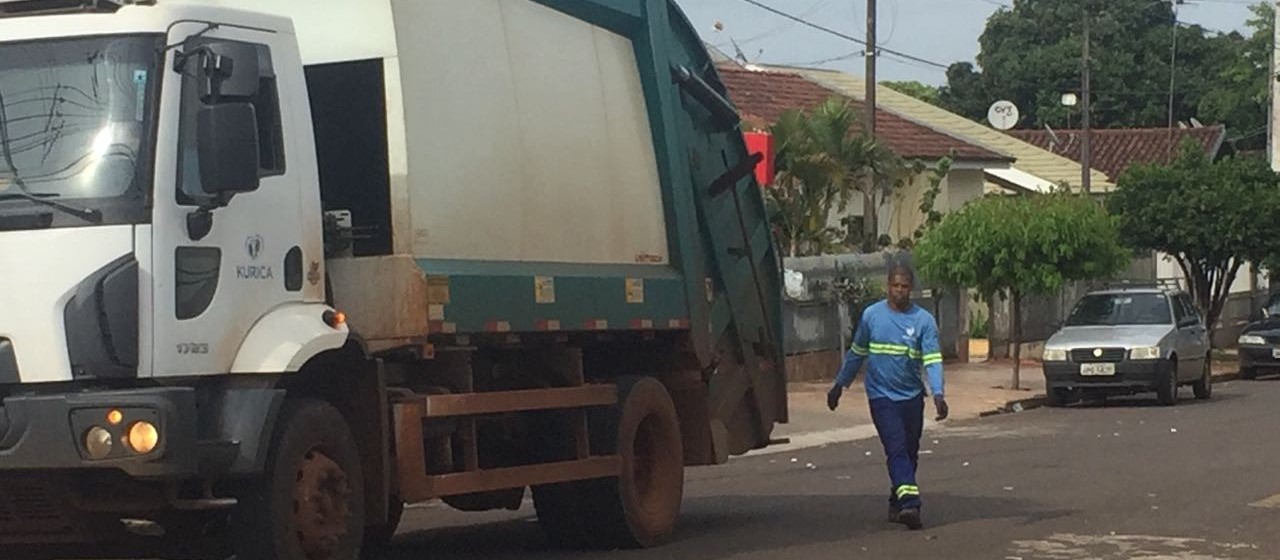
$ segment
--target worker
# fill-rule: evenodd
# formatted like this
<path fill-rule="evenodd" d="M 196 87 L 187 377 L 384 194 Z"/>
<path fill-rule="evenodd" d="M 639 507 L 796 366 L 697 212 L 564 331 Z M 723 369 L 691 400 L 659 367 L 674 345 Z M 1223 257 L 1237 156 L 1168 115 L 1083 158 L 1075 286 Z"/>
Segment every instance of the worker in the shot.
<path fill-rule="evenodd" d="M 923 527 L 921 512 L 922 500 L 916 479 L 919 445 L 923 427 L 925 386 L 920 369 L 926 370 L 939 422 L 947 417 L 949 409 L 944 396 L 944 380 L 937 324 L 932 314 L 910 301 L 915 279 L 912 269 L 905 265 L 892 266 L 888 274 L 887 299 L 869 306 L 862 314 L 850 349 L 828 395 L 828 408 L 835 412 L 843 392 L 853 381 L 864 360 L 867 364 L 865 386 L 873 421 L 884 449 L 891 481 L 889 519 L 915 530 Z"/>

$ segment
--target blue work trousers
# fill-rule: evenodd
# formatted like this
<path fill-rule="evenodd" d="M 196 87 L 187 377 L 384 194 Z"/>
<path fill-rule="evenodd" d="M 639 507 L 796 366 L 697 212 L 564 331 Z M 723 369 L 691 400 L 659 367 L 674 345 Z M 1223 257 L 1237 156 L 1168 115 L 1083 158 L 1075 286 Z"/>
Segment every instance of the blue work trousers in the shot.
<path fill-rule="evenodd" d="M 906 401 L 895 401 L 885 398 L 876 398 L 869 401 L 872 417 L 887 458 L 887 465 L 891 482 L 890 503 L 895 509 L 921 508 L 920 491 L 916 483 L 919 450 L 924 420 L 924 399 L 921 395 Z"/>

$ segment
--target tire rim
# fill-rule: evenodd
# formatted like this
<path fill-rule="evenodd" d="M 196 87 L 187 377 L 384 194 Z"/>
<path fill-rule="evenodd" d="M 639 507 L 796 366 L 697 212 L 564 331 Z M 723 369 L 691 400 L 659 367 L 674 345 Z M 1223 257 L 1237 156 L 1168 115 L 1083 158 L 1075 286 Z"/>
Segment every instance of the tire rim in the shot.
<path fill-rule="evenodd" d="M 293 510 L 298 543 L 307 560 L 329 560 L 347 536 L 350 514 L 349 502 L 352 493 L 348 478 L 342 467 L 318 449 L 312 449 L 305 454 L 298 468 L 293 493 Z"/>

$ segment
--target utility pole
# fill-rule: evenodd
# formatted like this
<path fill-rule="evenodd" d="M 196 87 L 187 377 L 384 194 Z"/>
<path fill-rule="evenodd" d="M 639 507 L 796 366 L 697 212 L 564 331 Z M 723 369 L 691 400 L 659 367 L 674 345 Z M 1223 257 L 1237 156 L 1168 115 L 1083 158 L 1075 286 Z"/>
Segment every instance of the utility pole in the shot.
<path fill-rule="evenodd" d="M 1269 95 L 1270 99 L 1267 142 L 1271 166 L 1274 171 L 1280 172 L 1280 128 L 1277 127 L 1277 123 L 1280 119 L 1280 0 L 1277 0 L 1274 4 L 1276 16 L 1269 76 Z"/>
<path fill-rule="evenodd" d="M 877 10 L 877 0 L 867 0 L 866 62 L 865 103 L 865 128 L 868 139 L 874 141 L 876 136 L 876 108 L 877 26 L 876 20 Z M 876 177 L 872 175 L 867 178 L 868 184 L 863 197 L 863 231 L 864 237 L 863 250 L 869 252 L 874 251 L 878 244 L 878 210 L 874 194 Z"/>
<path fill-rule="evenodd" d="M 1082 190 L 1087 196 L 1091 191 L 1091 161 L 1092 157 L 1091 134 L 1091 114 L 1090 69 L 1091 65 L 1090 56 L 1090 44 L 1091 40 L 1090 25 L 1090 16 L 1088 0 L 1084 0 L 1083 40 L 1082 71 L 1082 144 L 1081 148 L 1082 160 Z"/>
<path fill-rule="evenodd" d="M 1173 144 L 1174 136 L 1174 126 L 1176 63 L 1178 31 L 1178 7 L 1184 0 L 1169 0 L 1173 16 L 1170 67 L 1170 78 L 1168 108 L 1168 118 L 1169 152 L 1168 156 L 1171 162 L 1173 157 L 1175 148 Z"/>
<path fill-rule="evenodd" d="M 870 139 L 874 140 L 876 129 L 875 117 L 876 113 L 876 92 L 877 48 L 877 0 L 867 0 L 867 14 L 866 19 L 867 23 L 866 40 L 867 44 L 866 63 L 866 89 L 865 94 L 867 134 Z"/>

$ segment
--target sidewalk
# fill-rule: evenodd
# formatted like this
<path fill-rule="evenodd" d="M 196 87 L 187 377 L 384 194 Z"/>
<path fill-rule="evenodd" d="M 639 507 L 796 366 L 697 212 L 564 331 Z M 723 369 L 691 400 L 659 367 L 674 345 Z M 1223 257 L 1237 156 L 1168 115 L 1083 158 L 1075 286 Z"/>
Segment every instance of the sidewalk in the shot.
<path fill-rule="evenodd" d="M 777 453 L 834 443 L 875 437 L 876 433 L 870 417 L 863 382 L 860 377 L 845 391 L 838 411 L 830 412 L 826 405 L 826 394 L 831 385 L 830 381 L 790 384 L 788 389 L 790 423 L 777 426 L 772 437 L 790 439 L 790 443 L 772 446 L 755 453 Z M 1012 360 L 962 362 L 944 364 L 947 401 L 950 408 L 949 422 L 973 419 L 992 414 L 1033 409 L 1044 405 L 1044 378 L 1040 363 L 1024 360 L 1021 370 L 1020 390 L 1011 390 Z M 1215 382 L 1233 379 L 1237 369 L 1234 362 L 1214 361 Z M 936 412 L 931 401 L 926 404 L 926 429 L 935 425 Z"/>

